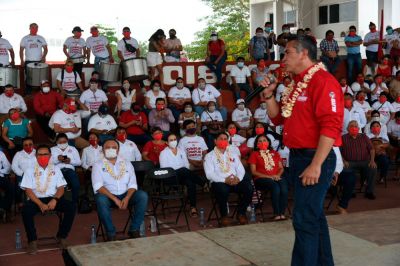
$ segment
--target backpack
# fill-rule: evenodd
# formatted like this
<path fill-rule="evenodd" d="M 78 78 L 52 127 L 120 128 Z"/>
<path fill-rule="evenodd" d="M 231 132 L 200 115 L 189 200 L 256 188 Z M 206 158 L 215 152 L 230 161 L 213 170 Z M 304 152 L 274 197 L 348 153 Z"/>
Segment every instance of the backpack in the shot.
<path fill-rule="evenodd" d="M 64 73 L 65 69 L 62 69 L 61 76 L 61 86 L 63 86 L 64 78 Z M 79 88 L 78 84 L 77 83 L 77 77 L 78 73 L 75 71 L 73 71 L 75 79 L 75 83 L 78 88 Z"/>

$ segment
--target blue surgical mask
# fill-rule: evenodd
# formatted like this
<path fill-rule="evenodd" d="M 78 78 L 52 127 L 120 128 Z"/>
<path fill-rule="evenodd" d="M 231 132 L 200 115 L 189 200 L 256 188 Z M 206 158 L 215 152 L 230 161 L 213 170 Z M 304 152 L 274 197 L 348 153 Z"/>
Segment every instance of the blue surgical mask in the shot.
<path fill-rule="evenodd" d="M 271 28 L 269 27 L 265 27 L 265 32 L 269 33 L 271 30 Z"/>
<path fill-rule="evenodd" d="M 393 34 L 393 29 L 388 29 L 387 32 L 390 36 L 391 35 Z"/>
<path fill-rule="evenodd" d="M 244 62 L 239 62 L 238 61 L 237 66 L 240 68 L 244 67 Z"/>

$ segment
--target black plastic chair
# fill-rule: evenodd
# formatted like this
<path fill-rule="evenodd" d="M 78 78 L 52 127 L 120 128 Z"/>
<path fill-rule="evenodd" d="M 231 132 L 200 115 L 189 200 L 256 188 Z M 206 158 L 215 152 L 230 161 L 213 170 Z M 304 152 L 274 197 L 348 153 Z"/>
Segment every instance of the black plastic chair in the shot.
<path fill-rule="evenodd" d="M 170 168 L 151 169 L 147 174 L 147 178 L 153 183 L 150 192 L 150 197 L 153 209 L 152 210 L 152 214 L 154 215 L 156 222 L 158 234 L 160 234 L 160 230 L 157 211 L 159 206 L 162 206 L 163 213 L 165 209 L 178 209 L 177 215 L 175 221 L 166 221 L 162 224 L 175 224 L 174 228 L 183 227 L 185 226 L 178 226 L 178 222 L 181 214 L 183 212 L 186 224 L 188 231 L 190 231 L 190 227 L 185 209 L 187 201 L 184 192 L 183 186 L 179 182 L 178 178 L 174 169 Z M 169 201 L 178 201 L 181 203 L 178 205 L 165 207 L 165 204 L 168 204 Z"/>
<path fill-rule="evenodd" d="M 151 161 L 133 161 L 131 162 L 135 172 L 137 180 L 138 186 L 141 189 L 143 189 L 143 185 L 147 172 L 155 168 L 154 163 Z"/>

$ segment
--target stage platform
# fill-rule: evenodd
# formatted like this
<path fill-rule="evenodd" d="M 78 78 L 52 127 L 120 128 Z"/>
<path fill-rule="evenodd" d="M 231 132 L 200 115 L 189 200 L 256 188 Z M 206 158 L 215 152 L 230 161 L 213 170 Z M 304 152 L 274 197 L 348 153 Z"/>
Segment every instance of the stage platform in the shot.
<path fill-rule="evenodd" d="M 106 265 L 208 265 L 228 266 L 243 265 L 290 265 L 291 251 L 294 239 L 294 232 L 290 220 L 282 222 L 272 222 L 205 230 L 137 239 L 71 247 L 68 251 L 75 262 L 79 265 L 93 265 L 97 266 Z M 346 215 L 328 217 L 335 261 L 335 265 L 368 266 L 400 266 L 400 208 L 362 212 Z"/>

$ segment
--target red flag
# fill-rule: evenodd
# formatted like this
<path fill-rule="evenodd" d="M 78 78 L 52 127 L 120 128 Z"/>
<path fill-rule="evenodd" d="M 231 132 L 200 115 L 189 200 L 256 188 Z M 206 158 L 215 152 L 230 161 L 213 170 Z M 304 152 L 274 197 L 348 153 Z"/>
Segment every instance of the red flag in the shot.
<path fill-rule="evenodd" d="M 382 59 L 384 55 L 382 47 L 383 36 L 384 22 L 384 11 L 382 8 L 381 13 L 380 29 L 379 31 L 380 35 L 379 37 L 378 54 L 378 59 L 380 60 Z"/>

